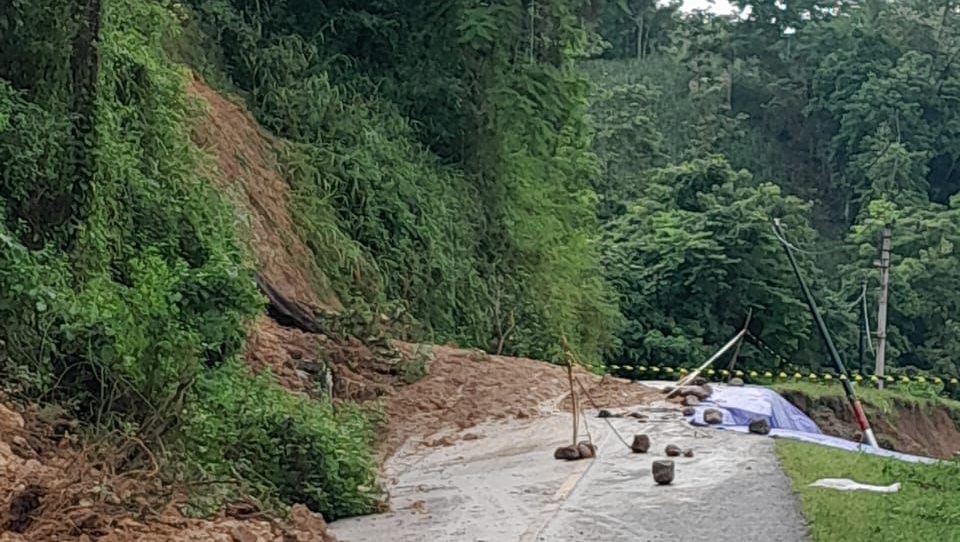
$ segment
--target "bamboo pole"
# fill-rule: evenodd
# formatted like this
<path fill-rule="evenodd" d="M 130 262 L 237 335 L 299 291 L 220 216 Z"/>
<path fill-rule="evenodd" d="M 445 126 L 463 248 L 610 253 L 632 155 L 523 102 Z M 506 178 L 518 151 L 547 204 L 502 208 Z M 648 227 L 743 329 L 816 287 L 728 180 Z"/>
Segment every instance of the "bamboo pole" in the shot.
<path fill-rule="evenodd" d="M 701 366 L 686 377 L 677 383 L 677 385 L 665 398 L 669 398 L 688 382 L 693 380 L 697 376 L 705 369 L 741 340 L 747 331 L 745 327 L 739 332 L 718 351 L 705 362 Z"/>

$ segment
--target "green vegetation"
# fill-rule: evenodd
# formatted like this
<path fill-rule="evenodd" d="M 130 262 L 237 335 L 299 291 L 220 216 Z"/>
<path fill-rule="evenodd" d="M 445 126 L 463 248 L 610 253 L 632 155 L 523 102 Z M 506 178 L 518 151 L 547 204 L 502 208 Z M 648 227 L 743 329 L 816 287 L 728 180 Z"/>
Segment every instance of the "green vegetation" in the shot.
<path fill-rule="evenodd" d="M 953 1 L 789 2 L 738 0 L 742 18 L 692 14 L 647 0 L 453 0 L 448 2 L 244 0 L 38 0 L 0 6 L 0 376 L 8 394 L 62 404 L 88 424 L 165 452 L 164 465 L 192 480 L 232 479 L 195 500 L 201 511 L 246 494 L 275 509 L 302 500 L 331 519 L 376 508 L 372 438 L 378 417 L 351 406 L 288 396 L 269 375 L 253 378 L 240 363 L 249 325 L 264 310 L 242 225 L 202 172 L 203 159 L 189 136 L 194 109 L 183 87 L 192 69 L 224 92 L 237 94 L 264 127 L 280 139 L 278 165 L 292 188 L 292 213 L 313 258 L 317 286 L 334 291 L 346 307 L 342 318 L 378 323 L 380 313 L 403 323 L 403 338 L 561 361 L 561 337 L 588 363 L 674 373 L 727 340 L 753 309 L 751 331 L 765 346 L 744 348 L 740 367 L 750 374 L 823 373 L 824 357 L 770 224 L 780 217 L 848 359 L 857 353 L 857 298 L 863 278 L 876 298 L 874 258 L 878 230 L 896 221 L 888 367 L 898 376 L 930 373 L 943 380 L 910 393 L 960 393 L 960 296 L 956 295 L 960 238 L 960 11 Z M 401 380 L 413 381 L 428 371 L 429 359 L 418 358 L 399 368 Z M 142 447 L 132 446 L 125 467 L 143 462 Z"/>
<path fill-rule="evenodd" d="M 741 327 L 747 308 L 754 308 L 752 331 L 768 348 L 744 351 L 742 367 L 751 370 L 817 371 L 829 364 L 818 340 L 809 340 L 810 319 L 795 302 L 800 293 L 782 263 L 784 256 L 770 232 L 770 218 L 782 218 L 843 355 L 850 361 L 858 356 L 858 304 L 861 280 L 867 280 L 871 318 L 876 308 L 878 274 L 873 265 L 883 224 L 894 223 L 893 263 L 887 367 L 896 376 L 924 372 L 948 380 L 960 376 L 957 324 L 960 310 L 954 291 L 960 223 L 957 216 L 960 149 L 960 13 L 955 2 L 931 0 L 859 2 L 738 0 L 733 4 L 744 11 L 740 17 L 681 13 L 676 4 L 622 0 L 605 4 L 596 26 L 610 47 L 582 67 L 597 87 L 592 107 L 601 172 L 594 185 L 602 204 L 597 215 L 614 237 L 604 245 L 609 271 L 626 319 L 617 363 L 675 364 L 706 355 Z M 689 201 L 699 201 L 696 209 L 663 210 L 687 181 L 670 171 L 697 171 L 704 160 L 726 161 L 713 177 L 701 175 Z M 769 204 L 767 182 L 777 186 L 784 203 Z M 729 198 L 711 196 L 730 182 L 740 186 Z"/>
<path fill-rule="evenodd" d="M 960 508 L 956 505 L 960 496 L 960 465 L 953 463 L 934 465 L 917 465 L 803 443 L 779 440 L 776 447 L 781 461 L 802 501 L 803 509 L 810 523 L 811 533 L 815 541 L 830 542 L 840 540 L 847 542 L 951 540 L 960 529 Z M 810 488 L 809 484 L 821 478 L 849 478 L 861 483 L 888 485 L 897 482 L 901 483 L 900 493 L 882 494 L 863 492 L 845 492 L 820 488 Z"/>
<path fill-rule="evenodd" d="M 596 168 L 585 114 L 589 87 L 572 62 L 588 52 L 589 36 L 577 17 L 587 4 L 577 0 L 533 4 L 464 0 L 436 4 L 399 1 L 302 3 L 190 0 L 186 17 L 201 36 L 198 47 L 218 53 L 191 56 L 215 80 L 224 73 L 232 89 L 242 94 L 263 125 L 297 144 L 285 168 L 298 197 L 301 224 L 321 268 L 344 300 L 376 310 L 398 306 L 414 316 L 426 332 L 421 339 L 483 347 L 503 343 L 504 353 L 559 360 L 559 337 L 566 335 L 577 350 L 594 363 L 612 344 L 617 314 L 600 268 L 593 195 L 588 183 Z"/>
<path fill-rule="evenodd" d="M 894 404 L 917 405 L 924 408 L 943 407 L 947 409 L 955 419 L 960 420 L 960 402 L 940 396 L 942 390 L 932 389 L 927 386 L 907 386 L 881 390 L 865 386 L 856 388 L 857 396 L 865 405 L 874 407 L 885 413 L 894 412 Z M 845 393 L 841 385 L 825 385 L 802 382 L 775 383 L 771 387 L 779 393 L 798 392 L 814 400 L 828 397 L 845 399 Z"/>
<path fill-rule="evenodd" d="M 263 309 L 234 213 L 198 173 L 198 154 L 189 136 L 190 105 L 184 91 L 185 71 L 164 53 L 164 44 L 178 38 L 178 22 L 164 3 L 123 0 L 107 1 L 88 23 L 75 19 L 62 2 L 42 0 L 5 7 L 0 15 L 4 43 L 0 55 L 0 234 L 3 250 L 0 259 L 0 366 L 7 391 L 34 400 L 59 402 L 98 431 L 115 433 L 121 442 L 121 466 L 135 466 L 146 460 L 141 447 L 125 445 L 132 438 L 168 452 L 164 464 L 204 479 L 228 474 L 243 492 L 262 498 L 265 506 L 304 502 L 331 518 L 373 510 L 375 493 L 370 421 L 354 409 L 293 398 L 268 377 L 254 379 L 234 361 L 243 348 L 248 324 Z M 70 37 L 82 25 L 99 26 L 101 40 L 93 55 L 89 43 L 71 44 Z M 79 86 L 70 82 L 85 81 L 96 99 L 92 110 L 70 94 Z"/>

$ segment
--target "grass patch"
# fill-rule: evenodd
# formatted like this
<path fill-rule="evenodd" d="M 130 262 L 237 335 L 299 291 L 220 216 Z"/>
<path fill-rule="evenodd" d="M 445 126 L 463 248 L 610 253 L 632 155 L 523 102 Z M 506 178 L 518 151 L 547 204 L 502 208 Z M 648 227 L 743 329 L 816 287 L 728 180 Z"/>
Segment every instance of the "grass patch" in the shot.
<path fill-rule="evenodd" d="M 778 455 L 802 502 L 804 512 L 809 522 L 813 540 L 819 542 L 854 542 L 960 540 L 960 464 L 918 465 L 797 442 L 781 440 L 777 442 Z M 819 478 L 849 478 L 862 483 L 886 485 L 896 482 L 902 483 L 900 492 L 895 494 L 878 494 L 863 492 L 848 492 L 808 487 Z"/>
<path fill-rule="evenodd" d="M 891 412 L 896 404 L 917 405 L 926 409 L 937 407 L 943 407 L 955 414 L 953 419 L 960 419 L 960 401 L 955 400 L 932 394 L 920 394 L 907 389 L 894 388 L 881 390 L 871 387 L 857 386 L 856 391 L 858 397 L 866 405 L 874 407 L 886 413 Z M 771 388 L 779 393 L 792 392 L 799 392 L 814 400 L 826 398 L 846 398 L 841 384 L 822 384 L 806 382 L 786 382 L 771 384 Z"/>

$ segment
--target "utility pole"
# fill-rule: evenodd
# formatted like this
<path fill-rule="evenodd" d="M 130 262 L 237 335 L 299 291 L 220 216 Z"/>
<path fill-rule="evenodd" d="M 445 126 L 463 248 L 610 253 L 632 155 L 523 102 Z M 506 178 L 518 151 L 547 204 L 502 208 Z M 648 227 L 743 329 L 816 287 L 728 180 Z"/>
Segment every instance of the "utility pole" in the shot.
<path fill-rule="evenodd" d="M 848 372 L 834 344 L 813 296 L 802 275 L 792 251 L 791 245 L 786 241 L 779 219 L 774 219 L 774 232 L 786 251 L 787 257 L 797 279 L 806 302 L 828 353 L 839 375 L 847 376 Z M 861 403 L 858 398 L 848 378 L 843 378 L 841 381 L 857 422 L 867 443 L 874 447 L 879 447 L 874 434 L 867 419 Z"/>
<path fill-rule="evenodd" d="M 880 294 L 878 307 L 877 338 L 877 344 L 875 368 L 875 374 L 878 378 L 878 385 L 882 389 L 884 385 L 885 365 L 885 354 L 888 300 L 891 241 L 892 233 L 891 228 L 888 224 L 882 232 L 880 260 L 876 261 L 875 265 L 880 268 Z"/>
<path fill-rule="evenodd" d="M 864 367 L 865 339 L 867 339 L 865 334 L 866 320 L 865 322 L 866 315 L 865 308 L 863 303 L 859 303 L 859 311 L 858 326 L 859 338 L 858 359 L 859 373 L 864 375 Z M 866 280 L 861 280 L 861 300 L 865 299 L 867 287 Z"/>

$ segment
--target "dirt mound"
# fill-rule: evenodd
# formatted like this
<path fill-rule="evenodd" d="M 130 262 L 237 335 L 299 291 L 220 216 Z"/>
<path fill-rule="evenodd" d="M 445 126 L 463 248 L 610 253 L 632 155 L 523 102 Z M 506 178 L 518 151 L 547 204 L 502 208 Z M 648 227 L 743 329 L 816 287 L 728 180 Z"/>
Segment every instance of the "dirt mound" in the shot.
<path fill-rule="evenodd" d="M 491 356 L 480 352 L 433 346 L 429 374 L 414 384 L 399 389 L 385 398 L 389 420 L 383 453 L 392 453 L 408 439 L 418 439 L 425 445 L 452 445 L 451 437 L 433 438 L 437 433 L 446 430 L 463 430 L 492 419 L 518 418 L 523 419 L 538 416 L 544 404 L 555 399 L 561 408 L 569 389 L 566 370 L 562 367 L 528 359 Z M 644 403 L 660 395 L 655 389 L 609 377 L 602 378 L 578 369 L 575 373 L 600 406 L 621 406 Z"/>
<path fill-rule="evenodd" d="M 0 542 L 48 541 L 79 541 L 124 542 L 133 540 L 153 542 L 207 541 L 214 542 L 281 541 L 319 542 L 335 540 L 326 533 L 324 520 L 301 506 L 295 507 L 289 520 L 241 519 L 223 516 L 209 521 L 184 518 L 176 509 L 182 493 L 162 485 L 157 476 L 156 466 L 120 473 L 113 470 L 124 447 L 87 444 L 81 446 L 76 437 L 77 423 L 63 417 L 54 409 L 40 410 L 32 408 L 20 412 L 12 405 L 0 403 L 0 504 L 3 516 L 0 520 Z"/>
<path fill-rule="evenodd" d="M 409 374 L 422 355 L 417 348 L 398 347 L 383 339 L 366 344 L 353 337 L 337 338 L 282 326 L 268 317 L 260 317 L 247 340 L 246 360 L 256 373 L 269 368 L 282 386 L 289 390 L 314 396 L 329 394 L 337 400 L 348 400 L 362 403 L 394 393 L 395 388 L 405 385 L 405 378 L 412 378 Z"/>
<path fill-rule="evenodd" d="M 952 459 L 955 453 L 960 451 L 960 428 L 956 419 L 957 413 L 951 413 L 947 406 L 923 405 L 905 398 L 891 397 L 891 404 L 883 409 L 865 402 L 865 408 L 868 418 L 881 446 L 900 452 L 946 459 Z M 828 396 L 813 398 L 799 391 L 785 390 L 781 394 L 815 421 L 824 433 L 842 438 L 858 440 L 861 435 L 848 403 L 843 396 Z"/>
<path fill-rule="evenodd" d="M 649 402 L 658 397 L 662 399 L 663 395 L 657 389 L 644 386 L 628 380 L 607 376 L 600 377 L 582 372 L 577 378 L 584 386 L 588 395 L 584 397 L 579 387 L 581 408 L 591 408 L 593 403 L 598 408 L 612 408 L 630 406 Z M 561 408 L 565 411 L 570 411 L 572 402 L 568 394 L 560 404 Z"/>
<path fill-rule="evenodd" d="M 294 392 L 310 393 L 315 391 L 318 381 L 323 382 L 322 367 L 319 361 L 319 347 L 322 336 L 305 332 L 292 328 L 283 327 L 268 317 L 262 316 L 255 324 L 248 337 L 245 357 L 247 362 L 256 374 L 268 368 L 285 388 Z"/>
<path fill-rule="evenodd" d="M 252 250 L 262 274 L 278 292 L 287 298 L 312 309 L 339 311 L 343 307 L 334 293 L 327 288 L 325 279 L 315 265 L 313 254 L 298 235 L 289 207 L 289 186 L 276 169 L 275 143 L 244 108 L 227 100 L 194 77 L 188 86 L 188 94 L 208 104 L 206 116 L 194 127 L 194 141 L 215 158 L 217 171 L 210 175 L 236 206 L 249 226 Z"/>

